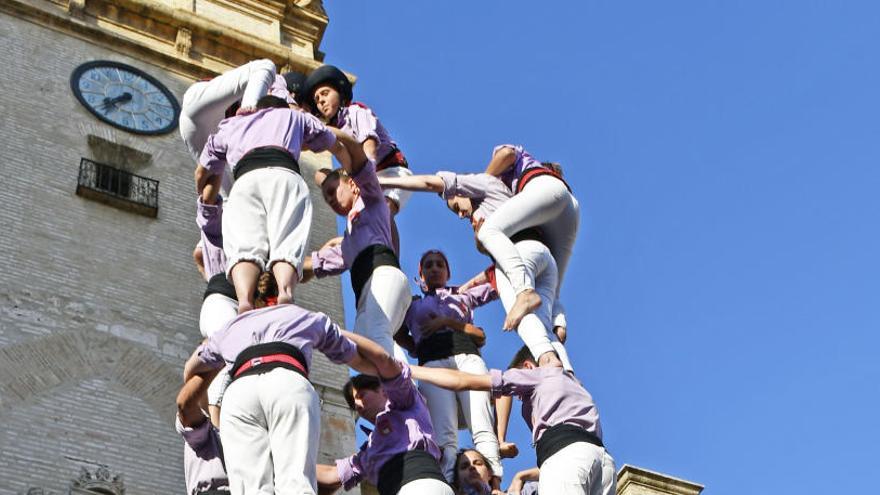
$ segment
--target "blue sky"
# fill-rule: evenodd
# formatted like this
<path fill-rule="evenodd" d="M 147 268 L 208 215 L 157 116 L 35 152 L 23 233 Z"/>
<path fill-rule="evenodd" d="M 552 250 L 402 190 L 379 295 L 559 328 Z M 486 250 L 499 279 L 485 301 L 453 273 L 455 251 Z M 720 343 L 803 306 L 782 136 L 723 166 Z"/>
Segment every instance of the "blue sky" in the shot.
<path fill-rule="evenodd" d="M 880 5 L 873 2 L 726 2 L 704 1 L 554 2 L 324 2 L 331 20 L 322 46 L 328 61 L 360 76 L 354 96 L 374 108 L 418 172 L 483 170 L 496 143 L 520 143 L 540 159 L 560 161 L 582 207 L 582 226 L 562 296 L 570 313 L 569 347 L 577 372 L 599 403 L 607 445 L 619 466 L 629 463 L 706 484 L 705 494 L 778 493 L 843 493 L 862 490 L 880 455 L 877 416 L 880 369 L 878 362 L 878 209 Z M 415 275 L 419 255 L 428 248 L 445 249 L 452 262 L 453 282 L 460 283 L 489 263 L 473 249 L 469 226 L 455 218 L 434 195 L 417 195 L 400 217 L 404 270 Z M 476 313 L 490 340 L 485 356 L 489 366 L 503 366 L 520 343 L 516 337 L 499 331 L 504 312 L 497 303 Z M 535 463 L 523 422 L 515 414 L 511 427 L 523 453 L 505 464 L 508 476 Z M 349 317 L 353 316 L 351 296 L 346 294 Z"/>

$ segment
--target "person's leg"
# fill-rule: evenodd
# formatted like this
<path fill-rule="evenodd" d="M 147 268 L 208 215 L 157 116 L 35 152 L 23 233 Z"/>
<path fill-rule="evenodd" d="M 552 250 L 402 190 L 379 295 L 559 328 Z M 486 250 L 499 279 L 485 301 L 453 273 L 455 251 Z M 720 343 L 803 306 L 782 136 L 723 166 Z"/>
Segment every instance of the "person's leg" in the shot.
<path fill-rule="evenodd" d="M 602 473 L 600 481 L 595 488 L 591 486 L 591 492 L 597 495 L 616 495 L 616 483 L 617 479 L 616 472 L 616 468 L 614 460 L 607 450 L 603 449 L 604 453 L 603 453 L 601 465 Z"/>
<path fill-rule="evenodd" d="M 395 345 L 393 341 L 393 334 L 399 329 L 412 298 L 407 277 L 398 269 L 391 266 L 380 266 L 375 269 L 362 290 L 355 324 L 354 332 L 367 337 L 379 344 L 391 355 L 395 355 Z"/>
<path fill-rule="evenodd" d="M 208 388 L 207 392 L 208 410 L 211 421 L 215 426 L 219 427 L 220 417 L 220 408 L 225 391 L 231 381 L 228 369 L 224 369 L 215 376 Z"/>
<path fill-rule="evenodd" d="M 471 432 L 474 448 L 486 457 L 495 475 L 502 479 L 503 476 L 503 467 L 500 459 L 499 444 L 495 429 L 495 417 L 489 392 L 483 391 L 461 391 L 456 394 L 468 428 Z M 475 374 L 488 374 L 488 370 L 483 359 L 477 354 L 459 354 L 454 357 L 457 369 L 463 372 Z"/>
<path fill-rule="evenodd" d="M 547 337 L 555 351 L 558 362 L 551 355 L 544 358 L 542 365 L 549 364 L 555 365 L 560 363 L 566 370 L 573 371 L 567 352 L 555 333 L 550 330 L 554 329 L 552 314 L 553 302 L 557 292 L 558 273 L 556 263 L 549 250 L 542 242 L 527 240 L 515 244 L 524 262 L 528 276 L 534 279 L 536 291 L 541 296 L 542 304 L 533 314 L 538 317 L 543 327 L 547 332 Z"/>
<path fill-rule="evenodd" d="M 282 368 L 277 368 L 262 375 L 265 387 L 261 390 L 266 408 L 266 419 L 269 426 L 269 439 L 271 446 L 275 477 L 275 493 L 281 495 L 313 494 L 317 492 L 316 468 L 318 447 L 320 440 L 320 406 L 316 392 L 308 380 L 295 372 Z"/>
<path fill-rule="evenodd" d="M 563 199 L 564 208 L 560 212 L 556 220 L 541 226 L 545 241 L 556 262 L 558 273 L 558 280 L 553 309 L 553 327 L 566 328 L 565 310 L 559 297 L 564 276 L 570 261 L 579 228 L 580 218 L 579 205 L 575 197 L 569 193 Z"/>
<path fill-rule="evenodd" d="M 529 313 L 523 317 L 516 329 L 517 333 L 527 347 L 528 347 L 537 360 L 546 354 L 554 354 L 554 349 L 548 336 L 547 330 L 544 326 L 539 318 L 533 313 Z M 506 311 L 514 305 L 516 298 L 512 286 L 507 278 L 501 270 L 496 267 L 496 284 L 499 297 Z"/>
<path fill-rule="evenodd" d="M 453 478 L 458 447 L 458 406 L 455 392 L 424 382 L 420 382 L 418 387 L 425 399 L 434 429 L 433 439 L 440 449 L 443 455 L 440 462 L 444 477 L 451 482 Z M 455 368 L 455 361 L 453 356 L 445 359 L 426 362 L 424 366 L 434 368 Z"/>
<path fill-rule="evenodd" d="M 261 375 L 253 375 L 240 378 L 227 389 L 220 417 L 221 438 L 224 448 L 224 457 L 231 492 L 241 494 L 274 494 L 273 469 L 267 427 L 255 385 Z"/>
<path fill-rule="evenodd" d="M 575 442 L 565 447 L 546 459 L 541 468 L 538 491 L 540 493 L 549 493 L 567 495 L 593 495 L 591 488 L 593 480 L 600 480 L 602 476 L 602 461 L 604 449 L 585 442 Z"/>
<path fill-rule="evenodd" d="M 418 479 L 403 485 L 397 493 L 397 495 L 455 495 L 450 485 L 441 481 L 434 479 Z"/>
<path fill-rule="evenodd" d="M 412 192 L 394 188 L 382 189 L 391 214 L 390 222 L 393 246 L 396 253 L 400 254 L 400 248 L 399 233 L 396 222 L 396 216 L 402 209 L 408 201 L 411 196 Z M 411 171 L 407 168 L 396 166 L 398 167 L 390 167 L 377 172 L 377 177 L 404 177 L 413 175 Z"/>
<path fill-rule="evenodd" d="M 312 205 L 307 186 L 300 175 L 287 170 L 275 168 L 267 170 L 262 188 L 265 201 L 267 234 L 269 245 L 269 266 L 275 277 L 278 288 L 278 304 L 292 303 L 294 299 L 294 291 L 306 252 L 312 218 Z"/>
<path fill-rule="evenodd" d="M 263 270 L 268 254 L 269 245 L 266 230 L 266 214 L 260 189 L 261 170 L 257 170 L 240 177 L 225 204 L 222 222 L 222 230 L 224 242 L 224 250 L 227 260 L 227 274 L 235 288 L 240 313 L 253 309 L 254 292 L 259 275 Z"/>
<path fill-rule="evenodd" d="M 237 316 L 238 302 L 222 294 L 215 293 L 209 295 L 204 299 L 201 307 L 199 323 L 201 333 L 203 337 L 210 337 L 213 333 L 222 328 L 230 321 Z"/>

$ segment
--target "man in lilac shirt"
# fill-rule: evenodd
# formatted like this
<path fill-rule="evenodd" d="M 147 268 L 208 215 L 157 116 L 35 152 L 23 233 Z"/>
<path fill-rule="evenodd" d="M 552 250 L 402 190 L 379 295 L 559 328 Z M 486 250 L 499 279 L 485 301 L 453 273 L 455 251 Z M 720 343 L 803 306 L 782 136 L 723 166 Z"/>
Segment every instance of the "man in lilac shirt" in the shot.
<path fill-rule="evenodd" d="M 235 287 L 240 313 L 253 309 L 253 295 L 259 275 L 264 270 L 270 270 L 275 276 L 279 293 L 279 303 L 291 302 L 308 239 L 312 213 L 308 188 L 299 173 L 298 159 L 301 149 L 316 151 L 332 150 L 340 161 L 347 161 L 348 156 L 337 142 L 334 133 L 312 116 L 289 108 L 285 100 L 272 96 L 260 98 L 254 114 L 232 117 L 221 122 L 217 132 L 209 138 L 202 153 L 196 172 L 197 188 L 205 201 L 210 203 L 220 177 L 224 174 L 227 164 L 231 165 L 235 182 L 226 204 L 222 225 L 224 248 L 227 259 L 227 272 Z"/>
<path fill-rule="evenodd" d="M 572 372 L 556 366 L 539 366 L 527 347 L 523 347 L 514 357 L 507 372 L 493 369 L 489 374 L 475 375 L 448 369 L 413 367 L 413 377 L 451 390 L 488 390 L 495 396 L 517 396 L 522 402 L 522 416 L 532 432 L 540 470 L 539 492 L 546 494 L 583 495 L 614 495 L 616 478 L 613 459 L 604 448 L 598 411 L 591 396 Z"/>
<path fill-rule="evenodd" d="M 355 376 L 343 388 L 349 405 L 360 417 L 375 425 L 373 430 L 363 429 L 369 437 L 356 454 L 336 461 L 335 465 L 318 465 L 318 484 L 325 490 L 334 490 L 343 486 L 347 491 L 365 479 L 376 485 L 381 495 L 454 495 L 439 469 L 440 451 L 432 438 L 433 430 L 425 401 L 414 385 L 408 365 L 398 361 L 390 361 L 383 366 L 375 366 L 380 379 L 364 375 Z"/>
<path fill-rule="evenodd" d="M 225 366 L 233 378 L 225 393 L 220 421 L 230 488 L 235 494 L 292 493 L 316 493 L 315 468 L 320 431 L 320 409 L 317 394 L 308 379 L 312 353 L 316 350 L 325 354 L 334 363 L 345 363 L 364 372 L 375 372 L 376 363 L 382 364 L 391 359 L 375 343 L 341 330 L 324 314 L 311 312 L 290 303 L 251 311 L 240 315 L 198 347 L 186 364 L 184 374 L 186 382 L 196 376 L 209 381 Z"/>
<path fill-rule="evenodd" d="M 312 275 L 319 277 L 334 275 L 350 270 L 352 287 L 355 294 L 357 312 L 353 331 L 378 343 L 389 353 L 405 360 L 405 355 L 394 343 L 392 337 L 402 323 L 411 299 L 408 279 L 400 269 L 397 255 L 393 247 L 389 211 L 376 175 L 374 163 L 367 159 L 360 146 L 349 146 L 340 132 L 339 138 L 345 143 L 351 158 L 350 165 L 343 164 L 343 169 L 321 171 L 316 176 L 325 200 L 336 213 L 347 217 L 347 225 L 341 243 L 327 245 L 307 258 L 304 267 L 304 283 Z"/>
<path fill-rule="evenodd" d="M 185 383 L 177 397 L 178 411 L 175 422 L 176 430 L 184 438 L 184 464 L 186 488 L 187 495 L 195 495 L 205 493 L 229 492 L 229 483 L 223 459 L 223 451 L 218 430 L 203 413 L 199 406 L 200 401 L 204 397 L 208 382 L 202 376 L 193 376 Z"/>

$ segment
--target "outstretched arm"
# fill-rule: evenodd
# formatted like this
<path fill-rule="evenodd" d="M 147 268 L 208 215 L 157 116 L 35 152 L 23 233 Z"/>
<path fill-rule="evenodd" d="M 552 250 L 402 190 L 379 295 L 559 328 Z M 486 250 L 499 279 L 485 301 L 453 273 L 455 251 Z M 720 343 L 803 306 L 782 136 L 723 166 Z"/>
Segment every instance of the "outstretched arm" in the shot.
<path fill-rule="evenodd" d="M 442 193 L 445 188 L 443 180 L 439 176 L 433 175 L 414 175 L 403 177 L 379 177 L 379 184 L 385 188 L 396 188 L 410 191 Z"/>
<path fill-rule="evenodd" d="M 513 148 L 506 146 L 502 147 L 494 154 L 487 167 L 485 173 L 490 175 L 499 176 L 516 163 L 516 152 Z"/>
<path fill-rule="evenodd" d="M 473 390 L 484 391 L 489 391 L 491 388 L 491 376 L 488 374 L 475 374 L 465 373 L 457 370 L 441 368 L 430 368 L 412 365 L 411 368 L 413 378 L 450 390 L 457 391 Z"/>

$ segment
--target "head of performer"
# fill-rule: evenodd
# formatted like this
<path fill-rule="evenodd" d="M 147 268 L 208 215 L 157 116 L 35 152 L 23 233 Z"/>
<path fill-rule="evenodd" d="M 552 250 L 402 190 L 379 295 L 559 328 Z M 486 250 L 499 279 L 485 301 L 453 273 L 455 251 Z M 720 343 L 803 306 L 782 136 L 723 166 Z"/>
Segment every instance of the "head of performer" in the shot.
<path fill-rule="evenodd" d="M 381 383 L 377 377 L 360 374 L 350 378 L 343 388 L 343 392 L 350 409 L 356 411 L 359 416 L 371 423 L 375 424 L 376 416 L 385 409 L 387 402 L 387 397 L 382 388 Z"/>
<path fill-rule="evenodd" d="M 419 264 L 419 276 L 423 285 L 426 290 L 435 290 L 441 288 L 446 287 L 451 275 L 448 259 L 442 251 L 436 250 L 429 250 L 424 253 L 421 258 Z"/>
<path fill-rule="evenodd" d="M 510 369 L 516 368 L 521 369 L 533 369 L 538 367 L 537 361 L 527 346 L 523 345 L 517 352 L 512 359 L 509 365 Z"/>
<path fill-rule="evenodd" d="M 342 71 L 333 65 L 325 65 L 315 70 L 307 77 L 302 89 L 304 105 L 312 109 L 316 115 L 322 118 L 325 122 L 332 123 L 336 117 L 341 107 L 349 105 L 353 99 L 352 84 Z"/>
<path fill-rule="evenodd" d="M 454 196 L 446 200 L 448 208 L 460 218 L 472 218 L 474 207 L 471 198 L 460 196 Z"/>
<path fill-rule="evenodd" d="M 338 214 L 344 216 L 350 212 L 359 196 L 360 191 L 357 185 L 343 169 L 328 169 L 324 168 L 315 173 L 315 181 L 320 185 L 323 197 L 326 203 Z"/>
<path fill-rule="evenodd" d="M 306 79 L 306 75 L 298 72 L 287 72 L 281 75 L 284 79 L 289 93 L 300 107 L 307 108 L 303 105 L 302 96 L 302 90 Z"/>
<path fill-rule="evenodd" d="M 453 484 L 458 494 L 490 494 L 490 482 L 494 474 L 492 469 L 484 455 L 473 449 L 462 449 L 456 457 L 455 468 L 453 475 Z"/>

